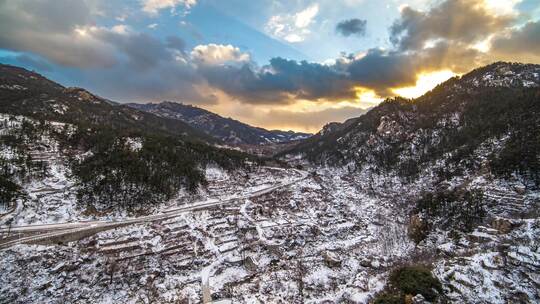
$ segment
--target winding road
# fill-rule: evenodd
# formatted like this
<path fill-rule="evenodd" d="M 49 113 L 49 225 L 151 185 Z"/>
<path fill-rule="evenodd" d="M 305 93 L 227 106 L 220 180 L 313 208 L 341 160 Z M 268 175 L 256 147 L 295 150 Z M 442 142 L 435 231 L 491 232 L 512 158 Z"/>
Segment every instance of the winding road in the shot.
<path fill-rule="evenodd" d="M 292 185 L 301 181 L 307 178 L 309 173 L 302 170 L 294 169 L 300 176 L 300 177 L 272 186 L 245 194 L 224 199 L 211 199 L 180 207 L 168 209 L 158 214 L 133 218 L 113 220 L 89 221 L 84 221 L 60 223 L 5 227 L 0 227 L 0 235 L 9 234 L 35 234 L 14 239 L 9 239 L 3 242 L 0 239 L 0 250 L 5 249 L 18 244 L 47 244 L 62 243 L 76 240 L 93 235 L 93 234 L 118 227 L 140 223 L 153 222 L 173 218 L 187 212 L 198 211 L 229 204 L 236 201 L 248 199 L 263 195 Z"/>

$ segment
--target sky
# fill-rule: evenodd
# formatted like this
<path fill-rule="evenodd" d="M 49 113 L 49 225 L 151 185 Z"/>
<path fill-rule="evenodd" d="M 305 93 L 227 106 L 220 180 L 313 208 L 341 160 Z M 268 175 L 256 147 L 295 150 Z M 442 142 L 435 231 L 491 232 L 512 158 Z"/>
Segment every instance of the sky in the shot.
<path fill-rule="evenodd" d="M 83 87 L 103 97 L 120 102 L 159 102 L 165 100 L 192 104 L 253 125 L 267 128 L 316 132 L 326 123 L 355 117 L 389 97 L 400 95 L 409 98 L 418 97 L 449 78 L 496 61 L 540 63 L 540 0 L 530 0 L 216 0 L 0 0 L 0 63 L 16 65 L 31 69 L 64 85 Z"/>

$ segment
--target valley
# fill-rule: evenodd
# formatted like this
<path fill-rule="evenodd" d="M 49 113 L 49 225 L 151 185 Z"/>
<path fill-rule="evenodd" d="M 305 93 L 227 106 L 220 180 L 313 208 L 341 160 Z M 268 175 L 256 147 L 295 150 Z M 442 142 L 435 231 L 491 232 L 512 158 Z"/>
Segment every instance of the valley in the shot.
<path fill-rule="evenodd" d="M 2 65 L 0 115 L 2 182 L 0 217 L 0 303 L 394 303 L 404 298 L 416 303 L 534 303 L 540 301 L 540 271 L 539 109 L 540 65 L 497 63 L 449 80 L 418 99 L 391 98 L 358 117 L 341 124 L 332 124 L 310 138 L 294 139 L 272 157 L 250 154 L 248 149 L 203 132 L 186 122 L 108 102 L 81 89 L 65 88 L 31 72 Z M 400 271 L 411 270 L 436 283 L 424 290 L 416 285 L 407 289 L 397 284 Z"/>

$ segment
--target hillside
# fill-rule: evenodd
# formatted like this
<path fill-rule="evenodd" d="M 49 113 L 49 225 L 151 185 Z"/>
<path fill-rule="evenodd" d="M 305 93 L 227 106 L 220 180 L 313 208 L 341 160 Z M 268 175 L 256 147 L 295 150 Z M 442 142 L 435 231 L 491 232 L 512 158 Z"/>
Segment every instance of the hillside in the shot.
<path fill-rule="evenodd" d="M 287 168 L 257 165 L 257 159 L 245 162 L 246 155 L 208 146 L 182 122 L 145 113 L 142 125 L 125 117 L 122 129 L 94 115 L 90 106 L 82 124 L 58 114 L 41 102 L 24 116 L 7 113 L 0 114 L 3 200 L 8 208 L 0 206 L 0 269 L 0 303 L 151 303 L 415 303 L 539 303 L 540 233 L 540 66 L 499 62 L 451 79 L 417 99 L 390 98 L 360 117 L 326 125 L 321 131 L 280 155 Z M 104 102 L 102 114 L 124 108 Z M 165 126 L 184 125 L 184 136 Z M 23 84 L 11 82 L 6 90 L 20 91 Z M 66 104 L 83 102 L 66 96 Z M 44 89 L 35 90 L 36 94 L 54 85 L 44 81 Z M 48 119 L 42 119 L 39 108 L 43 106 Z M 15 97 L 9 106 L 17 109 Z M 126 113 L 143 113 L 132 108 Z"/>
<path fill-rule="evenodd" d="M 150 132 L 171 135 L 178 135 L 195 140 L 211 142 L 216 142 L 214 139 L 178 120 L 162 118 L 115 103 L 95 95 L 81 88 L 66 88 L 36 73 L 17 67 L 0 64 L 0 91 L 2 98 L 0 102 L 0 112 L 31 117 L 40 120 L 49 120 L 75 124 L 113 128 L 124 132 L 144 130 Z"/>
<path fill-rule="evenodd" d="M 284 159 L 299 160 L 305 164 L 334 168 L 336 176 L 353 180 L 361 187 L 396 203 L 392 212 L 406 215 L 406 228 L 402 232 L 416 243 L 416 256 L 407 263 L 431 265 L 433 274 L 441 281 L 444 297 L 452 303 L 496 303 L 515 302 L 532 303 L 538 301 L 540 296 L 535 290 L 539 280 L 534 279 L 534 268 L 539 266 L 538 237 L 532 234 L 539 226 L 540 190 L 540 65 L 498 62 L 444 82 L 421 97 L 411 100 L 398 97 L 389 99 L 362 116 L 351 120 L 344 126 L 325 129 L 282 155 Z M 394 286 L 388 286 L 380 299 L 399 299 Z M 484 286 L 479 294 L 475 286 Z"/>
<path fill-rule="evenodd" d="M 144 111 L 155 114 L 159 116 L 183 121 L 196 129 L 204 131 L 208 135 L 215 137 L 230 145 L 257 145 L 283 143 L 301 140 L 309 137 L 311 134 L 290 131 L 268 130 L 258 127 L 254 127 L 230 118 L 226 118 L 206 110 L 194 106 L 171 102 L 163 102 L 159 103 L 139 104 L 134 103 L 126 105 L 127 106 Z"/>
<path fill-rule="evenodd" d="M 5 187 L 0 194 L 4 208 L 16 205 L 14 199 L 24 201 L 28 199 L 27 186 L 48 179 L 52 175 L 57 177 L 57 183 L 69 183 L 73 185 L 69 193 L 74 194 L 81 210 L 99 210 L 103 212 L 136 209 L 146 209 L 170 199 L 183 189 L 193 191 L 205 183 L 204 166 L 215 165 L 227 169 L 241 167 L 247 156 L 239 152 L 215 148 L 212 144 L 221 142 L 177 120 L 164 118 L 125 106 L 118 105 L 79 88 L 66 88 L 45 78 L 39 74 L 17 67 L 0 65 L 0 104 L 1 122 L 0 161 L 2 168 L 0 179 Z M 25 203 L 30 206 L 38 203 L 31 199 Z"/>
<path fill-rule="evenodd" d="M 358 169 L 372 167 L 389 172 L 394 172 L 401 176 L 416 178 L 423 169 L 436 165 L 442 179 L 447 179 L 465 169 L 476 170 L 486 161 L 495 172 L 502 174 L 519 171 L 538 184 L 538 164 L 535 153 L 539 151 L 539 104 L 540 69 L 538 65 L 495 63 L 460 77 L 451 79 L 419 98 L 410 100 L 397 97 L 387 100 L 361 117 L 352 119 L 340 128 L 324 129 L 313 137 L 301 143 L 291 150 L 290 154 L 300 153 L 315 163 L 345 166 Z M 487 160 L 475 158 L 475 152 L 490 141 L 499 143 L 488 147 Z"/>

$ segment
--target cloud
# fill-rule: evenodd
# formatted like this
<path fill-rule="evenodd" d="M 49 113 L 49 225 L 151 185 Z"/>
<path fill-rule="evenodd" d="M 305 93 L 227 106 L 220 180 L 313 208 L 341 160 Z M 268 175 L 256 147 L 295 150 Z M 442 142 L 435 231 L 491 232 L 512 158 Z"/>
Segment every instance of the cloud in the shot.
<path fill-rule="evenodd" d="M 168 48 L 176 50 L 184 54 L 185 53 L 186 45 L 185 41 L 181 38 L 177 36 L 167 36 L 166 38 L 167 46 Z"/>
<path fill-rule="evenodd" d="M 167 49 L 163 42 L 156 38 L 145 33 L 121 33 L 114 31 L 110 31 L 106 29 L 100 29 L 91 34 L 96 38 L 113 46 L 117 52 L 119 52 L 123 58 L 130 65 L 141 71 L 155 67 L 160 61 L 170 61 L 172 57 L 171 53 Z"/>
<path fill-rule="evenodd" d="M 405 6 L 401 11 L 401 17 L 390 27 L 390 39 L 393 44 L 401 50 L 418 50 L 423 48 L 431 41 L 445 40 L 454 43 L 472 44 L 484 40 L 491 34 L 502 30 L 511 25 L 515 17 L 512 15 L 498 15 L 494 14 L 485 6 L 483 1 L 457 0 L 446 0 L 435 6 L 426 12 L 419 11 Z"/>
<path fill-rule="evenodd" d="M 117 101 L 126 102 L 143 102 L 169 100 L 174 101 L 180 101 L 195 104 L 212 104 L 218 102 L 213 95 L 204 89 L 206 82 L 191 65 L 177 60 L 172 59 L 167 61 L 158 61 L 156 65 L 147 69 L 143 72 L 138 71 L 130 65 L 120 65 L 114 69 L 102 70 L 87 70 L 83 71 L 84 81 L 81 85 L 101 95 Z"/>
<path fill-rule="evenodd" d="M 267 32 L 276 37 L 292 43 L 303 42 L 311 32 L 309 26 L 314 22 L 314 18 L 319 14 L 319 4 L 314 4 L 297 13 L 292 15 L 288 14 L 272 16 L 267 23 L 265 28 Z"/>
<path fill-rule="evenodd" d="M 354 60 L 348 65 L 347 70 L 349 72 L 350 78 L 363 87 L 373 89 L 383 96 L 388 95 L 387 89 L 393 87 L 414 84 L 416 77 L 417 68 L 411 55 L 407 55 L 396 52 L 389 52 L 378 49 L 370 49 L 367 54 L 359 59 Z"/>
<path fill-rule="evenodd" d="M 118 24 L 120 25 L 116 25 L 112 27 L 111 26 L 111 31 L 118 34 L 127 34 L 131 31 L 129 27 L 129 26 L 122 24 Z"/>
<path fill-rule="evenodd" d="M 142 3 L 143 7 L 143 11 L 152 15 L 156 15 L 160 10 L 167 9 L 174 9 L 178 6 L 182 6 L 187 9 L 191 8 L 197 4 L 197 0 L 143 0 Z"/>
<path fill-rule="evenodd" d="M 111 46 L 88 34 L 97 28 L 90 26 L 93 22 L 92 9 L 83 1 L 58 0 L 54 1 L 39 1 L 22 0 L 18 1 L 0 1 L 0 47 L 14 51 L 31 52 L 41 55 L 53 62 L 64 66 L 87 67 L 109 67 L 115 63 L 116 59 Z M 67 10 L 70 14 L 64 14 Z"/>
<path fill-rule="evenodd" d="M 348 37 L 349 36 L 354 35 L 362 37 L 366 35 L 366 31 L 367 21 L 365 20 L 355 18 L 353 19 L 346 20 L 339 22 L 336 26 L 336 31 L 344 36 Z"/>
<path fill-rule="evenodd" d="M 207 44 L 209 45 L 199 45 L 193 48 L 191 52 L 191 56 L 195 62 L 199 64 L 206 65 L 220 65 L 234 63 L 244 63 L 250 61 L 250 55 L 241 51 L 238 47 L 236 47 L 229 45 Z"/>
<path fill-rule="evenodd" d="M 503 58 L 510 60 L 517 55 L 528 60 L 535 61 L 540 61 L 540 21 L 535 22 L 529 22 L 520 28 L 514 30 L 505 35 L 500 35 L 494 38 L 492 42 L 492 47 L 491 49 L 493 53 Z"/>
<path fill-rule="evenodd" d="M 279 57 L 271 59 L 268 65 L 259 67 L 252 63 L 236 66 L 227 65 L 223 66 L 198 67 L 200 73 L 208 81 L 210 85 L 221 90 L 231 96 L 249 104 L 282 104 L 293 103 L 298 100 L 310 100 L 314 102 L 324 101 L 335 102 L 343 100 L 358 100 L 357 87 L 375 91 L 380 96 L 386 97 L 395 95 L 391 88 L 414 86 L 419 73 L 436 71 L 443 69 L 450 69 L 457 73 L 469 71 L 472 66 L 476 66 L 484 61 L 481 53 L 475 49 L 455 48 L 451 44 L 440 42 L 432 47 L 416 52 L 409 52 L 391 51 L 374 48 L 359 56 L 352 54 L 339 58 L 332 63 L 323 64 L 304 61 L 287 60 Z"/>
<path fill-rule="evenodd" d="M 259 68 L 253 64 L 245 64 L 241 66 L 198 67 L 202 74 L 208 81 L 210 85 L 217 87 L 228 94 L 245 102 L 255 104 L 290 103 L 297 99 L 310 99 L 308 100 L 343 98 L 354 98 L 355 94 L 350 81 L 346 75 L 335 69 L 336 67 L 302 61 L 289 60 L 277 57 L 270 60 L 270 64 Z"/>
<path fill-rule="evenodd" d="M 319 7 L 318 4 L 314 4 L 300 12 L 295 15 L 295 26 L 298 28 L 305 28 L 309 26 L 317 15 L 319 11 Z"/>

